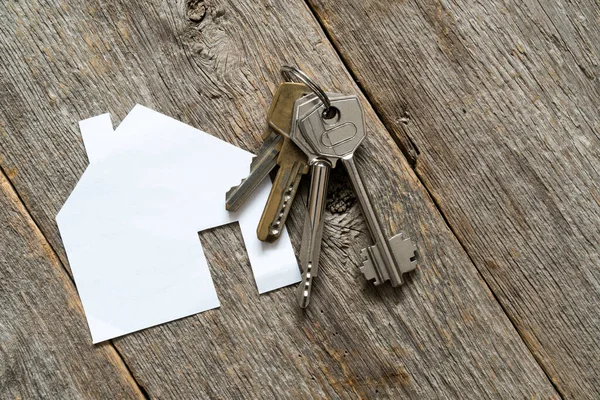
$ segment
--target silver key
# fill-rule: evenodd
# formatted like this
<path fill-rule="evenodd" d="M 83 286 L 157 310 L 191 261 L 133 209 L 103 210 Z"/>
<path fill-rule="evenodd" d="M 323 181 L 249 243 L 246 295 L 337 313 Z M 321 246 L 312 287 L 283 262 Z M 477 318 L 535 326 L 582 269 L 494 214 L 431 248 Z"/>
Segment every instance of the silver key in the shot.
<path fill-rule="evenodd" d="M 416 265 L 415 245 L 409 240 L 403 240 L 401 233 L 387 240 L 354 162 L 353 153 L 365 137 L 363 110 L 357 97 L 328 93 L 331 104 L 337 111 L 333 118 L 323 119 L 324 104 L 314 95 L 296 101 L 294 115 L 297 127 L 291 131 L 291 138 L 307 155 L 310 161 L 312 172 L 328 176 L 328 168 L 334 167 L 338 159 L 341 159 L 349 174 L 363 210 L 368 227 L 376 244 L 362 251 L 365 260 L 361 271 L 368 280 L 374 279 L 376 285 L 390 280 L 394 287 L 403 283 L 402 273 L 413 270 Z M 313 178 L 313 183 L 309 197 L 309 210 L 314 209 L 315 213 L 309 212 L 305 225 L 301 253 L 301 261 L 303 269 L 303 279 L 299 289 L 299 302 L 301 307 L 306 307 L 310 300 L 313 279 L 318 275 L 318 257 L 323 224 L 322 215 L 327 187 L 327 179 L 317 179 Z M 302 259 L 303 254 L 309 256 Z"/>
<path fill-rule="evenodd" d="M 326 201 L 325 196 L 326 196 L 331 164 L 326 160 L 317 159 L 311 165 L 311 182 L 308 201 L 307 214 L 304 224 L 302 242 L 300 252 L 300 262 L 303 269 L 302 280 L 298 289 L 298 300 L 300 307 L 305 308 L 308 306 L 313 285 L 313 279 L 318 275 L 319 267 L 319 261 L 323 228 L 323 217 Z"/>
<path fill-rule="evenodd" d="M 273 131 L 271 132 L 264 141 L 259 151 L 258 155 L 253 158 L 250 167 L 250 173 L 248 177 L 242 180 L 240 184 L 231 188 L 226 194 L 226 209 L 229 211 L 237 211 L 241 206 L 255 190 L 258 186 L 274 168 L 277 163 L 277 159 L 284 137 Z"/>
<path fill-rule="evenodd" d="M 301 308 L 306 308 L 310 301 L 314 278 L 319 274 L 319 263 L 323 226 L 323 219 L 330 169 L 334 167 L 339 157 L 339 153 L 322 150 L 321 139 L 328 145 L 341 139 L 344 143 L 340 143 L 336 150 L 342 150 L 348 146 L 347 150 L 353 150 L 365 136 L 347 134 L 343 132 L 355 125 L 355 117 L 349 113 L 340 113 L 329 120 L 323 120 L 321 102 L 315 95 L 296 100 L 294 111 L 294 126 L 290 133 L 290 137 L 299 148 L 305 152 L 308 157 L 311 168 L 311 183 L 308 201 L 308 212 L 306 216 L 300 253 L 300 262 L 303 270 L 302 281 L 298 289 L 298 301 Z M 329 93 L 328 95 L 335 107 L 342 107 L 347 98 L 339 94 Z M 307 128 L 313 131 L 331 132 L 331 135 L 308 135 L 304 133 Z"/>

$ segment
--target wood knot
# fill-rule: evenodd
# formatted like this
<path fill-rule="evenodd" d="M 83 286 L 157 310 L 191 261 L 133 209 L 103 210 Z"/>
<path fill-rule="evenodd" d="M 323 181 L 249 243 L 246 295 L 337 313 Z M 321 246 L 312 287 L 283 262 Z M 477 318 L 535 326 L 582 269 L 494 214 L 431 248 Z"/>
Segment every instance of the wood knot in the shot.
<path fill-rule="evenodd" d="M 187 10 L 186 13 L 187 17 L 190 21 L 198 23 L 202 21 L 206 14 L 206 8 L 204 0 L 187 0 L 186 5 Z"/>
<path fill-rule="evenodd" d="M 327 198 L 326 209 L 331 213 L 336 214 L 340 214 L 345 212 L 351 208 L 355 204 L 357 199 L 353 189 L 348 184 L 346 180 L 336 180 L 330 183 Z"/>
<path fill-rule="evenodd" d="M 402 113 L 399 118 L 396 119 L 396 123 L 401 123 L 405 125 L 409 125 L 407 124 L 409 123 L 411 118 L 409 113 L 407 109 L 404 109 Z"/>

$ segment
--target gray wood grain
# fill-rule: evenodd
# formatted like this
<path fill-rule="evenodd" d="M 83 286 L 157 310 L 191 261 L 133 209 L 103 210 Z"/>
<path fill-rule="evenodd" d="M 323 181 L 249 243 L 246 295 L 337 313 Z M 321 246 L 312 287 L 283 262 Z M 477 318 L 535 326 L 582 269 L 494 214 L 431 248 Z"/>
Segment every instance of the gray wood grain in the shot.
<path fill-rule="evenodd" d="M 114 348 L 108 344 L 92 346 L 82 308 L 74 286 L 55 254 L 27 212 L 4 174 L 0 173 L 0 222 L 1 230 L 0 261 L 1 272 L 0 287 L 0 392 L 0 399 L 59 398 L 64 399 L 87 398 L 144 398 L 134 380 Z"/>
<path fill-rule="evenodd" d="M 258 297 L 241 240 L 234 225 L 201 234 L 222 304 L 221 308 L 123 337 L 113 341 L 138 382 L 151 397 L 166 398 L 370 397 L 452 398 L 550 398 L 558 395 L 502 310 L 387 131 L 365 101 L 369 136 L 358 156 L 358 165 L 369 178 L 367 185 L 390 233 L 402 230 L 418 242 L 421 266 L 402 289 L 368 286 L 358 272 L 359 250 L 370 241 L 356 204 L 343 214 L 327 214 L 322 257 L 323 268 L 310 309 L 303 313 L 296 308 L 292 287 Z M 120 120 L 137 101 L 205 130 L 225 140 L 249 150 L 257 150 L 268 104 L 279 80 L 278 69 L 284 63 L 296 63 L 329 89 L 356 94 L 357 88 L 304 2 L 164 2 L 156 1 L 122 2 L 114 0 L 84 3 L 50 2 L 32 9 L 25 1 L 0 4 L 0 53 L 5 61 L 0 66 L 0 163 L 63 263 L 67 263 L 53 218 L 85 168 L 86 160 L 76 121 L 108 110 Z M 307 193 L 304 186 L 292 212 L 289 227 L 295 248 L 299 247 L 303 205 Z M 348 185 L 343 172 L 336 171 L 333 181 Z"/>
<path fill-rule="evenodd" d="M 340 7 L 337 1 L 311 0 L 316 13 L 346 62 L 391 131 L 413 159 L 418 174 L 533 353 L 564 396 L 572 398 L 599 398 L 600 392 L 600 87 L 598 83 L 600 48 L 600 2 L 411 1 L 351 1 Z"/>

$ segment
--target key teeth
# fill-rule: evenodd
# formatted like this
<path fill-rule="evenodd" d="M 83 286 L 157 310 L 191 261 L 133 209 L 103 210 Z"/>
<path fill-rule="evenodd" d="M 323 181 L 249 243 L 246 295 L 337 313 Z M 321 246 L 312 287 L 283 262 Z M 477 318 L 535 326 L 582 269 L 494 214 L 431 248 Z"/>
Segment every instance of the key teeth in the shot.
<path fill-rule="evenodd" d="M 415 243 L 409 238 L 405 238 L 401 232 L 390 239 L 389 242 L 396 258 L 399 262 L 399 266 L 402 273 L 406 273 L 416 269 L 417 259 L 417 249 Z"/>
<path fill-rule="evenodd" d="M 259 157 L 255 155 L 254 157 L 253 155 L 250 165 L 250 171 L 253 171 L 255 168 L 257 160 L 258 162 Z"/>
<path fill-rule="evenodd" d="M 226 211 L 237 211 L 241 205 L 235 207 L 231 202 L 232 197 L 234 196 L 236 192 L 244 183 L 248 179 L 247 178 L 242 178 L 239 184 L 230 188 L 226 193 Z M 253 156 L 250 166 L 250 174 L 254 170 L 255 164 L 258 160 L 258 156 Z"/>
<path fill-rule="evenodd" d="M 415 243 L 410 238 L 404 238 L 403 234 L 400 233 L 389 239 L 390 249 L 395 260 L 395 264 L 399 269 L 396 280 L 389 277 L 389 271 L 379 270 L 377 268 L 376 262 L 381 261 L 378 249 L 376 245 L 371 246 L 361 250 L 361 255 L 363 259 L 362 265 L 360 269 L 363 274 L 368 281 L 373 281 L 374 285 L 379 285 L 389 280 L 392 281 L 392 286 L 400 286 L 403 282 L 402 275 L 415 269 L 417 262 L 417 251 Z"/>
<path fill-rule="evenodd" d="M 361 250 L 361 255 L 363 259 L 362 265 L 359 268 L 365 278 L 369 281 L 373 281 L 374 285 L 379 285 L 381 282 L 378 281 L 374 266 L 369 254 L 368 248 L 366 248 Z"/>
<path fill-rule="evenodd" d="M 238 185 L 234 186 L 231 187 L 226 193 L 226 198 L 229 199 L 235 192 L 244 182 L 246 179 L 247 178 L 243 178 Z"/>
<path fill-rule="evenodd" d="M 226 210 L 231 211 L 237 211 L 237 209 L 234 209 L 233 204 L 232 206 L 231 200 L 234 195 L 239 188 L 246 180 L 246 178 L 245 178 L 241 180 L 240 184 L 236 186 L 232 186 L 226 193 Z"/>

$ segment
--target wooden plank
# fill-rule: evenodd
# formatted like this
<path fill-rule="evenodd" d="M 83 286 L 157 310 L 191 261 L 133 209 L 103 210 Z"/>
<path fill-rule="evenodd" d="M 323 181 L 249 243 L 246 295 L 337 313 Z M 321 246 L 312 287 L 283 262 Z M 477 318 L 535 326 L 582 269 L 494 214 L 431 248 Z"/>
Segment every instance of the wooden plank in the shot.
<path fill-rule="evenodd" d="M 201 234 L 222 304 L 222 308 L 123 337 L 114 342 L 137 379 L 151 397 L 170 398 L 199 397 L 342 397 L 375 397 L 550 398 L 557 394 L 505 315 L 389 135 L 365 101 L 369 137 L 357 161 L 369 179 L 367 183 L 390 233 L 402 229 L 419 244 L 420 268 L 399 291 L 387 286 L 374 288 L 364 282 L 358 271 L 359 250 L 369 242 L 357 205 L 340 214 L 327 213 L 322 260 L 323 268 L 310 309 L 304 314 L 296 308 L 292 287 L 259 297 L 254 288 L 248 262 L 235 225 Z M 34 11 L 23 1 L 0 5 L 0 53 L 7 62 L 0 64 L 1 165 L 9 175 L 54 248 L 62 248 L 53 218 L 87 164 L 75 121 L 108 110 L 120 118 L 138 101 L 249 150 L 257 150 L 266 110 L 279 79 L 278 68 L 285 62 L 295 62 L 330 89 L 356 94 L 356 87 L 304 2 L 245 2 L 103 2 L 88 4 L 50 1 Z M 295 247 L 299 247 L 303 203 L 295 204 L 289 226 Z M 332 181 L 348 186 L 343 172 L 337 170 Z M 300 197 L 305 204 L 306 187 Z"/>
<path fill-rule="evenodd" d="M 3 229 L 0 247 L 0 264 L 2 268 L 0 280 L 0 386 L 0 398 L 124 398 L 143 398 L 139 388 L 114 348 L 108 343 L 96 346 L 92 345 L 75 287 L 53 251 L 23 206 L 4 174 L 0 172 L 0 225 Z"/>
<path fill-rule="evenodd" d="M 312 6 L 334 43 L 388 127 L 414 159 L 418 174 L 515 325 L 562 395 L 575 398 L 600 398 L 600 228 L 600 88 L 598 84 L 600 48 L 600 9 L 598 2 L 485 1 L 354 1 L 342 7 L 333 0 L 311 0 Z"/>

